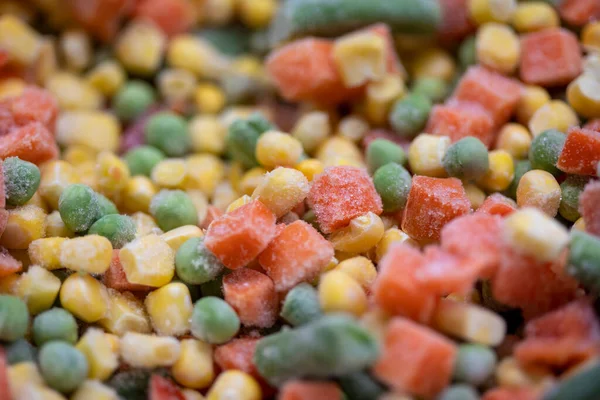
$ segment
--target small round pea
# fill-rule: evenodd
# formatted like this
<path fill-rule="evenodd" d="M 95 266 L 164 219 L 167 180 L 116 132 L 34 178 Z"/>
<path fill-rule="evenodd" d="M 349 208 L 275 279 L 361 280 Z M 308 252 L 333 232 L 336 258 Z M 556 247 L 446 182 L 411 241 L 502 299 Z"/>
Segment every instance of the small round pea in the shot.
<path fill-rule="evenodd" d="M 191 144 L 186 121 L 180 116 L 171 112 L 160 112 L 150 117 L 145 126 L 145 137 L 148 144 L 157 148 L 170 157 L 177 157 L 185 155 L 189 151 Z"/>
<path fill-rule="evenodd" d="M 383 208 L 385 212 L 395 212 L 405 207 L 412 182 L 411 175 L 405 168 L 398 164 L 394 163 L 388 163 L 377 170 L 373 176 L 373 180 L 376 190 L 381 197 L 383 204 Z"/>
<path fill-rule="evenodd" d="M 149 106 L 155 102 L 155 95 L 154 90 L 151 85 L 142 81 L 137 80 L 126 83 L 117 93 L 113 101 L 113 105 L 116 115 L 122 120 L 127 122 L 132 120 L 139 116 L 148 109 Z"/>
<path fill-rule="evenodd" d="M 139 175 L 150 176 L 152 170 L 156 164 L 165 159 L 165 155 L 161 151 L 156 148 L 151 146 L 144 145 L 135 148 L 127 152 L 123 157 L 128 165 L 131 175 L 134 176 Z"/>
<path fill-rule="evenodd" d="M 508 196 L 512 198 L 512 199 L 516 199 L 516 194 L 519 182 L 523 175 L 533 169 L 529 160 L 521 160 L 516 163 L 514 171 L 514 177 L 507 191 Z"/>
<path fill-rule="evenodd" d="M 29 321 L 29 312 L 25 303 L 17 297 L 8 295 L 0 295 L 0 340 L 9 341 L 14 341 L 23 338 L 28 329 Z"/>
<path fill-rule="evenodd" d="M 485 145 L 478 139 L 474 137 L 465 137 L 450 146 L 443 158 L 442 163 L 447 173 L 452 177 L 456 177 L 460 179 L 471 180 L 476 180 L 483 177 L 489 169 L 489 162 L 488 151 Z"/>
<path fill-rule="evenodd" d="M 70 344 L 60 341 L 51 341 L 42 346 L 39 355 L 39 361 L 40 371 L 46 383 L 52 388 L 63 393 L 69 393 L 75 390 L 87 377 L 89 368 L 88 362 L 83 353 Z"/>
<path fill-rule="evenodd" d="M 224 271 L 224 265 L 204 246 L 204 238 L 189 238 L 178 250 L 175 259 L 175 264 L 177 276 L 185 283 L 197 285 L 205 283 L 214 279 Z"/>
<path fill-rule="evenodd" d="M 476 36 L 470 36 L 464 40 L 460 45 L 458 52 L 459 61 L 462 68 L 468 68 L 469 66 L 477 64 L 476 40 Z"/>
<path fill-rule="evenodd" d="M 406 164 L 407 160 L 407 157 L 402 147 L 386 139 L 376 139 L 369 144 L 366 153 L 366 159 L 370 171 L 375 171 L 380 167 L 389 163 L 392 162 L 402 165 Z"/>
<path fill-rule="evenodd" d="M 101 211 L 98 201 L 97 194 L 89 186 L 81 184 L 73 184 L 66 187 L 61 194 L 59 200 L 59 212 L 63 221 L 68 228 L 75 232 L 84 232 L 88 230 L 91 225 L 95 222 L 100 215 Z"/>
<path fill-rule="evenodd" d="M 34 164 L 16 157 L 9 157 L 4 160 L 2 167 L 4 176 L 6 203 L 11 206 L 19 206 L 24 204 L 32 198 L 39 186 L 41 176 L 38 167 Z"/>
<path fill-rule="evenodd" d="M 459 346 L 454 368 L 454 378 L 458 381 L 463 382 L 477 386 L 482 385 L 494 372 L 497 360 L 496 354 L 489 348 L 485 346 L 476 344 L 464 344 Z"/>
<path fill-rule="evenodd" d="M 197 338 L 212 344 L 220 344 L 228 341 L 236 335 L 240 327 L 240 320 L 234 309 L 222 299 L 215 297 L 204 297 L 195 304 L 191 320 L 191 331 L 193 336 Z"/>
<path fill-rule="evenodd" d="M 468 385 L 462 384 L 455 384 L 446 388 L 439 396 L 436 400 L 479 400 L 480 398 L 476 390 L 472 387 Z"/>
<path fill-rule="evenodd" d="M 99 193 L 96 193 L 97 200 L 99 207 L 100 210 L 99 217 L 100 218 L 107 215 L 114 214 L 119 214 L 118 210 L 116 206 L 113 202 L 103 195 Z"/>
<path fill-rule="evenodd" d="M 591 178 L 583 176 L 578 176 L 570 175 L 560 184 L 561 192 L 561 202 L 559 208 L 559 212 L 562 217 L 570 221 L 574 222 L 580 217 L 579 208 L 579 196 L 583 191 L 585 186 Z"/>
<path fill-rule="evenodd" d="M 160 228 L 165 232 L 185 225 L 197 225 L 197 211 L 191 199 L 188 194 L 180 190 L 162 190 L 151 199 L 150 210 L 151 215 L 155 218 Z"/>
<path fill-rule="evenodd" d="M 286 296 L 280 313 L 283 318 L 292 325 L 296 326 L 305 324 L 320 317 L 322 314 L 318 293 L 314 287 L 307 283 L 302 283 L 290 290 Z"/>
<path fill-rule="evenodd" d="M 443 79 L 432 77 L 422 77 L 415 80 L 412 88 L 412 92 L 423 95 L 430 99 L 431 102 L 436 103 L 442 102 L 448 94 L 449 90 L 449 85 Z"/>
<path fill-rule="evenodd" d="M 33 322 L 32 331 L 33 340 L 36 345 L 40 346 L 48 342 L 56 340 L 64 341 L 68 343 L 75 344 L 78 338 L 78 328 L 76 320 L 70 312 L 61 308 L 53 308 L 43 312 L 35 317 Z"/>
<path fill-rule="evenodd" d="M 17 364 L 21 362 L 35 362 L 37 357 L 37 352 L 35 348 L 27 340 L 23 339 L 19 339 L 9 344 L 5 347 L 6 351 L 6 356 L 7 362 L 11 365 Z"/>
<path fill-rule="evenodd" d="M 87 234 L 95 234 L 106 237 L 111 243 L 114 249 L 119 249 L 129 242 L 135 239 L 136 233 L 136 228 L 135 224 L 131 218 L 127 216 L 118 214 L 110 214 L 98 219 L 89 229 Z"/>
<path fill-rule="evenodd" d="M 255 153 L 259 137 L 266 131 L 274 129 L 274 126 L 259 113 L 254 113 L 246 119 L 237 119 L 230 125 L 226 139 L 228 151 L 233 159 L 242 163 L 247 168 L 251 168 L 258 165 Z"/>
<path fill-rule="evenodd" d="M 399 135 L 408 138 L 412 138 L 422 131 L 425 126 L 431 110 L 432 104 L 428 97 L 418 93 L 413 93 L 397 101 L 393 106 L 389 116 L 389 120 L 390 124 Z"/>
<path fill-rule="evenodd" d="M 541 133 L 533 139 L 529 152 L 529 160 L 533 169 L 542 169 L 554 175 L 560 174 L 561 172 L 556 166 L 558 159 L 563 148 L 566 138 L 565 134 L 555 129 L 550 129 Z"/>

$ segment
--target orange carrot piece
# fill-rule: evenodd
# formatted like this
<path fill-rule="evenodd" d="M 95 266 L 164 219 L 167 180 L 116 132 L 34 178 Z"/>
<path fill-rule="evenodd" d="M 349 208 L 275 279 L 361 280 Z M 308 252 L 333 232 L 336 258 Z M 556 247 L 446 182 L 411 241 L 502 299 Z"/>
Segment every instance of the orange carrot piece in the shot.
<path fill-rule="evenodd" d="M 587 129 L 600 132 L 600 119 L 593 119 L 595 120 L 591 120 L 584 125 L 584 128 Z"/>
<path fill-rule="evenodd" d="M 475 31 L 476 25 L 471 21 L 467 0 L 440 0 L 439 2 L 441 7 L 442 15 L 442 23 L 438 30 L 438 39 L 443 43 L 452 43 L 460 41 Z"/>
<path fill-rule="evenodd" d="M 515 211 L 517 207 L 515 201 L 499 193 L 493 193 L 485 199 L 483 203 L 474 213 L 482 213 L 502 216 L 506 216 Z"/>
<path fill-rule="evenodd" d="M 583 192 L 581 193 L 579 203 L 579 209 L 585 223 L 586 232 L 600 237 L 600 181 L 592 181 L 586 185 Z"/>
<path fill-rule="evenodd" d="M 600 132 L 576 127 L 569 130 L 564 146 L 557 163 L 557 167 L 564 172 L 579 175 L 595 175 L 597 166 L 600 161 Z"/>
<path fill-rule="evenodd" d="M 26 125 L 31 122 L 39 122 L 45 126 L 50 132 L 54 133 L 55 129 L 55 124 L 58 112 L 58 103 L 52 94 L 46 90 L 31 86 L 26 88 L 22 94 L 8 100 L 8 104 L 12 113 L 15 123 L 19 125 Z"/>
<path fill-rule="evenodd" d="M 102 41 L 107 42 L 113 39 L 116 35 L 123 18 L 131 12 L 137 0 L 66 0 L 69 6 L 75 19 L 89 32 Z"/>
<path fill-rule="evenodd" d="M 217 219 L 223 215 L 223 213 L 220 209 L 215 206 L 211 205 L 209 205 L 207 209 L 207 213 L 203 221 L 202 220 L 199 226 L 203 229 L 207 229 L 213 221 Z"/>
<path fill-rule="evenodd" d="M 600 3 L 596 0 L 562 0 L 560 3 L 558 8 L 561 18 L 570 25 L 577 26 L 582 26 L 589 22 L 600 18 Z"/>
<path fill-rule="evenodd" d="M 225 300 L 228 303 L 235 309 L 243 325 L 265 328 L 271 327 L 276 321 L 278 314 L 278 298 L 273 281 L 266 275 L 254 270 L 246 268 L 242 268 L 234 271 L 223 278 L 223 292 Z"/>
<path fill-rule="evenodd" d="M 149 387 L 149 392 L 148 396 L 149 400 L 185 400 L 185 397 L 179 387 L 169 379 L 161 376 L 157 374 L 153 374 L 150 380 Z"/>
<path fill-rule="evenodd" d="M 427 126 L 425 132 L 436 135 L 447 136 L 454 142 L 468 136 L 473 136 L 480 139 L 489 149 L 494 142 L 496 134 L 494 128 L 494 122 L 489 113 L 477 103 L 457 102 L 452 102 L 445 105 L 438 105 L 434 106 L 430 114 Z"/>
<path fill-rule="evenodd" d="M 24 126 L 16 128 L 8 135 L 0 137 L 0 159 L 16 156 L 22 159 L 36 164 L 40 164 L 44 162 L 58 157 L 59 149 L 52 135 L 45 126 L 38 122 L 33 122 Z"/>
<path fill-rule="evenodd" d="M 149 20 L 156 24 L 167 36 L 171 36 L 188 31 L 193 26 L 196 21 L 196 10 L 193 4 L 188 0 L 138 0 L 138 4 L 134 10 L 133 15 L 138 18 Z"/>
<path fill-rule="evenodd" d="M 148 286 L 131 283 L 127 280 L 125 272 L 121 264 L 119 256 L 120 249 L 114 249 L 112 255 L 111 263 L 108 269 L 104 274 L 102 279 L 105 286 L 120 291 L 150 291 L 152 288 Z"/>
<path fill-rule="evenodd" d="M 260 376 L 256 367 L 253 361 L 253 357 L 259 338 L 237 338 L 225 344 L 216 347 L 214 353 L 215 363 L 223 370 L 236 369 L 247 373 L 253 376 Z"/>
<path fill-rule="evenodd" d="M 333 382 L 301 381 L 290 381 L 283 386 L 278 398 L 280 400 L 342 400 L 342 392 L 337 384 Z"/>
<path fill-rule="evenodd" d="M 16 259 L 9 253 L 7 249 L 0 247 L 0 278 L 2 278 L 22 270 L 22 263 Z"/>

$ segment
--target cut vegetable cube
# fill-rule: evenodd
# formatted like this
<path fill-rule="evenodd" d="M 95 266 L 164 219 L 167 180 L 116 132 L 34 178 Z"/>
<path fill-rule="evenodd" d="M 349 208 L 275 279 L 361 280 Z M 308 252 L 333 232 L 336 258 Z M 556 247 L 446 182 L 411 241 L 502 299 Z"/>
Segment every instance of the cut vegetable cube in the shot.
<path fill-rule="evenodd" d="M 487 197 L 481 206 L 477 209 L 476 213 L 484 213 L 493 215 L 506 216 L 517 210 L 516 209 L 517 207 L 515 201 L 499 193 L 494 193 Z"/>
<path fill-rule="evenodd" d="M 495 140 L 494 122 L 489 113 L 477 103 L 463 102 L 453 102 L 449 104 L 434 106 L 430 114 L 427 126 L 426 125 L 425 132 L 436 135 L 448 136 L 452 142 L 456 142 L 468 136 L 473 136 L 480 139 L 489 149 Z"/>
<path fill-rule="evenodd" d="M 597 171 L 597 166 L 600 161 L 600 132 L 576 127 L 569 130 L 565 143 L 557 163 L 557 167 L 562 171 L 567 173 L 579 175 L 595 175 Z"/>
<path fill-rule="evenodd" d="M 583 218 L 587 232 L 600 237 L 600 182 L 596 181 L 592 181 L 585 186 L 584 190 L 581 194 L 579 200 L 579 209 Z"/>
<path fill-rule="evenodd" d="M 40 164 L 44 162 L 58 157 L 59 149 L 52 135 L 45 126 L 38 122 L 33 122 L 26 125 L 13 129 L 10 134 L 0 137 L 0 159 L 4 159 L 10 157 L 18 157 L 25 161 L 29 161 L 35 164 Z"/>
<path fill-rule="evenodd" d="M 243 268 L 226 275 L 223 279 L 223 292 L 225 301 L 231 305 L 237 313 L 242 323 L 247 326 L 254 326 L 262 328 L 267 328 L 272 326 L 277 318 L 278 314 L 278 297 L 272 280 L 267 276 L 257 271 L 247 268 Z"/>

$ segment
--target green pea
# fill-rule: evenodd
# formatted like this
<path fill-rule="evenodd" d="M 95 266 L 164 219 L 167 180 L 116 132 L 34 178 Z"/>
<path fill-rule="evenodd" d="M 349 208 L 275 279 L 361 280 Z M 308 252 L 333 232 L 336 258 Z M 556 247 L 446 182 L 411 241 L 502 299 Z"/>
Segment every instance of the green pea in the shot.
<path fill-rule="evenodd" d="M 407 158 L 403 148 L 389 140 L 383 139 L 376 139 L 369 144 L 366 153 L 366 159 L 370 171 L 376 171 L 378 168 L 391 162 L 403 165 L 407 163 Z"/>
<path fill-rule="evenodd" d="M 422 131 L 426 124 L 432 107 L 430 99 L 422 94 L 417 93 L 413 93 L 397 101 L 393 106 L 389 116 L 389 122 L 393 129 L 401 136 L 407 138 L 413 138 Z"/>
<path fill-rule="evenodd" d="M 191 284 L 202 284 L 210 281 L 221 275 L 225 268 L 212 252 L 209 251 L 204 244 L 204 238 L 196 238 L 189 238 L 177 251 L 175 259 L 175 264 L 177 275 L 182 281 Z"/>
<path fill-rule="evenodd" d="M 455 384 L 446 388 L 437 398 L 437 400 L 479 400 L 480 398 L 476 390 L 472 387 L 468 385 L 464 384 Z"/>
<path fill-rule="evenodd" d="M 39 354 L 39 359 L 40 371 L 46 383 L 52 388 L 63 393 L 69 393 L 75 390 L 86 378 L 88 374 L 89 366 L 86 358 L 82 352 L 78 350 L 70 344 L 60 341 L 53 341 L 43 345 Z"/>
<path fill-rule="evenodd" d="M 199 35 L 206 40 L 222 53 L 231 56 L 238 56 L 250 52 L 250 42 L 251 32 L 240 27 L 234 27 L 228 26 L 226 27 L 206 28 L 199 32 Z"/>
<path fill-rule="evenodd" d="M 377 170 L 373 177 L 374 185 L 383 202 L 383 208 L 385 212 L 392 212 L 397 211 L 405 207 L 412 182 L 411 175 L 405 168 L 398 164 L 394 163 L 388 163 Z"/>
<path fill-rule="evenodd" d="M 9 341 L 14 341 L 23 338 L 28 329 L 29 321 L 29 312 L 25 303 L 18 297 L 7 295 L 0 295 L 0 340 Z"/>
<path fill-rule="evenodd" d="M 114 214 L 119 214 L 118 210 L 116 206 L 113 202 L 103 195 L 99 193 L 96 193 L 97 200 L 99 207 L 100 210 L 99 217 L 100 218 L 104 216 Z"/>
<path fill-rule="evenodd" d="M 34 318 L 32 329 L 33 340 L 36 345 L 40 346 L 48 342 L 58 340 L 73 344 L 77 343 L 78 335 L 78 328 L 76 320 L 71 313 L 64 309 L 60 308 L 53 308 L 43 312 Z"/>
<path fill-rule="evenodd" d="M 58 207 L 61 218 L 67 227 L 74 232 L 86 232 L 92 224 L 97 220 L 100 215 L 101 211 L 98 201 L 97 194 L 88 186 L 81 184 L 73 184 L 66 187 L 60 195 Z"/>
<path fill-rule="evenodd" d="M 39 169 L 35 164 L 22 160 L 17 157 L 9 157 L 4 160 L 2 164 L 2 170 L 4 178 L 6 203 L 11 206 L 19 206 L 24 204 L 32 198 L 39 186 L 41 177 Z"/>
<path fill-rule="evenodd" d="M 598 399 L 598 393 L 600 393 L 600 362 L 596 361 L 587 366 L 579 369 L 574 373 L 561 380 L 558 384 L 553 386 L 549 391 L 544 394 L 541 400 L 594 400 Z"/>
<path fill-rule="evenodd" d="M 561 172 L 556 166 L 558 160 L 564 146 L 566 135 L 558 130 L 550 129 L 541 133 L 533 139 L 529 152 L 529 160 L 531 163 L 532 169 L 539 169 L 544 170 L 554 175 L 560 174 Z"/>
<path fill-rule="evenodd" d="M 136 228 L 135 224 L 131 218 L 127 216 L 118 214 L 110 214 L 98 219 L 89 229 L 87 233 L 91 235 L 94 234 L 106 237 L 111 242 L 113 249 L 119 249 L 129 242 L 135 239 L 136 233 Z"/>
<path fill-rule="evenodd" d="M 134 176 L 139 175 L 150 176 L 152 170 L 156 164 L 165 159 L 165 155 L 161 151 L 156 148 L 151 146 L 144 145 L 135 148 L 127 152 L 123 157 L 128 165 L 131 175 Z"/>
<path fill-rule="evenodd" d="M 6 351 L 6 358 L 9 365 L 13 365 L 17 364 L 21 362 L 35 362 L 37 358 L 37 352 L 35 348 L 27 340 L 23 339 L 19 339 L 9 344 L 5 347 Z"/>
<path fill-rule="evenodd" d="M 339 382 L 342 389 L 348 400 L 369 400 L 381 398 L 385 392 L 384 386 L 378 382 L 366 372 L 359 371 L 345 375 L 339 378 Z"/>
<path fill-rule="evenodd" d="M 483 177 L 489 169 L 489 160 L 488 151 L 485 145 L 478 139 L 474 137 L 465 137 L 450 146 L 442 159 L 442 163 L 449 176 L 467 180 L 476 180 Z"/>
<path fill-rule="evenodd" d="M 475 36 L 470 36 L 462 41 L 459 48 L 458 52 L 458 56 L 461 67 L 465 69 L 473 65 L 477 64 L 476 44 L 476 40 Z"/>
<path fill-rule="evenodd" d="M 238 315 L 232 307 L 222 299 L 215 297 L 205 297 L 196 302 L 194 307 L 191 320 L 191 331 L 193 336 L 206 342 L 213 344 L 219 344 L 227 342 L 236 335 L 240 327 L 240 321 Z"/>
<path fill-rule="evenodd" d="M 269 130 L 274 129 L 273 125 L 259 113 L 254 113 L 246 120 L 240 119 L 236 120 L 229 126 L 227 137 L 227 148 L 229 153 L 233 159 L 242 163 L 247 168 L 251 168 L 258 165 L 255 155 L 256 145 L 261 134 Z"/>
<path fill-rule="evenodd" d="M 296 286 L 287 293 L 281 311 L 281 317 L 294 326 L 297 326 L 305 324 L 318 318 L 322 315 L 318 294 L 314 287 L 307 283 L 303 283 Z"/>
<path fill-rule="evenodd" d="M 559 209 L 559 212 L 562 217 L 573 222 L 577 220 L 580 216 L 579 209 L 579 196 L 583 191 L 585 186 L 589 181 L 590 177 L 570 175 L 560 184 L 561 190 L 561 201 Z"/>
<path fill-rule="evenodd" d="M 311 209 L 306 212 L 305 213 L 302 217 L 303 220 L 308 223 L 312 225 L 316 230 L 320 231 L 320 229 L 315 212 Z"/>
<path fill-rule="evenodd" d="M 487 379 L 491 377 L 495 369 L 497 360 L 496 355 L 493 350 L 485 346 L 476 344 L 463 344 L 459 346 L 454 368 L 454 378 L 459 381 L 477 386 L 482 385 Z"/>
<path fill-rule="evenodd" d="M 594 236 L 574 229 L 571 234 L 570 249 L 567 269 L 568 273 L 580 282 L 582 286 L 597 295 L 600 294 L 600 238 Z"/>
<path fill-rule="evenodd" d="M 127 82 L 116 94 L 113 101 L 113 107 L 116 115 L 122 120 L 127 122 L 133 120 L 138 117 L 148 109 L 155 101 L 155 95 L 153 87 L 149 84 L 142 81 L 137 80 Z"/>
<path fill-rule="evenodd" d="M 158 194 L 153 197 L 150 206 L 150 213 L 155 218 L 158 225 L 162 230 L 166 232 L 181 226 L 188 225 L 196 225 L 198 217 L 196 208 L 188 194 L 180 190 L 161 190 Z"/>
<path fill-rule="evenodd" d="M 412 92 L 423 95 L 430 99 L 431 102 L 435 103 L 439 103 L 443 101 L 447 96 L 449 91 L 449 86 L 443 79 L 431 77 L 423 77 L 417 79 L 414 83 L 412 87 Z"/>
<path fill-rule="evenodd" d="M 506 194 L 513 199 L 516 199 L 516 194 L 519 182 L 523 175 L 533 169 L 529 160 L 521 160 L 516 163 L 514 171 L 514 177 L 508 189 Z"/>
<path fill-rule="evenodd" d="M 150 117 L 147 122 L 145 128 L 145 136 L 147 144 L 156 147 L 169 157 L 177 157 L 185 155 L 190 149 L 191 141 L 188 132 L 187 122 L 180 116 L 171 112 L 160 112 Z"/>

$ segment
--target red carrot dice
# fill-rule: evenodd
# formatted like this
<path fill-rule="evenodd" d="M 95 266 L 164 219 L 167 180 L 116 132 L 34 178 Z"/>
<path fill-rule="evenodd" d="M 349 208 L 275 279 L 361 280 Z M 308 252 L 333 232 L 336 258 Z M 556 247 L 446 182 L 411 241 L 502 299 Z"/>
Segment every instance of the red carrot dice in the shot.
<path fill-rule="evenodd" d="M 16 124 L 21 125 L 26 125 L 31 122 L 38 122 L 44 125 L 50 132 L 54 133 L 55 129 L 55 124 L 58 112 L 58 105 L 57 101 L 51 93 L 46 90 L 31 86 L 25 89 L 22 94 L 12 99 L 8 100 L 9 106 Z"/>
<path fill-rule="evenodd" d="M 148 396 L 149 400 L 185 400 L 185 397 L 182 392 L 180 388 L 170 380 L 157 374 L 153 374 L 150 380 L 149 387 L 149 392 Z"/>
<path fill-rule="evenodd" d="M 455 293 L 467 294 L 471 291 L 482 270 L 482 264 L 474 257 L 468 257 L 451 253 L 437 246 L 429 246 L 425 249 L 424 256 L 423 267 L 415 271 L 414 276 L 424 290 L 434 293 L 440 296 Z"/>
<path fill-rule="evenodd" d="M 14 273 L 22 271 L 22 263 L 14 258 L 4 247 L 0 247 L 0 278 L 10 275 Z"/>
<path fill-rule="evenodd" d="M 585 127 L 583 128 L 596 131 L 600 132 L 600 119 L 593 119 L 586 123 L 587 124 L 583 126 Z"/>
<path fill-rule="evenodd" d="M 197 16 L 195 6 L 188 0 L 138 0 L 138 3 L 133 13 L 135 17 L 152 21 L 168 36 L 172 36 L 176 34 L 188 31 L 195 24 Z"/>
<path fill-rule="evenodd" d="M 11 157 L 18 157 L 22 159 L 36 164 L 40 164 L 44 162 L 58 157 L 59 149 L 52 135 L 45 126 L 38 122 L 33 122 L 24 126 L 16 128 L 8 135 L 0 137 L 0 159 Z"/>
<path fill-rule="evenodd" d="M 217 365 L 223 370 L 228 370 L 233 369 L 242 371 L 254 376 L 260 376 L 256 367 L 253 361 L 253 357 L 259 338 L 237 338 L 239 339 L 234 339 L 227 343 L 216 347 L 214 353 L 214 358 Z"/>
<path fill-rule="evenodd" d="M 281 400 L 341 400 L 343 397 L 342 392 L 337 384 L 333 382 L 303 381 L 291 381 L 282 386 L 278 399 Z"/>
<path fill-rule="evenodd" d="M 594 20 L 600 19 L 600 2 L 597 0 L 562 0 L 559 4 L 558 8 L 561 18 L 570 25 L 577 26 L 582 26 Z"/>
<path fill-rule="evenodd" d="M 580 196 L 579 203 L 579 209 L 584 221 L 586 230 L 589 233 L 600 237 L 600 181 L 594 181 L 587 184 Z"/>
<path fill-rule="evenodd" d="M 441 7 L 442 15 L 442 23 L 438 30 L 438 39 L 444 43 L 451 43 L 460 41 L 475 31 L 476 25 L 471 21 L 467 0 L 440 0 L 439 2 Z"/>
<path fill-rule="evenodd" d="M 108 269 L 104 274 L 102 279 L 105 286 L 120 291 L 150 291 L 152 288 L 145 285 L 131 283 L 127 280 L 125 272 L 121 264 L 119 256 L 120 250 L 114 248 L 112 255 L 111 263 Z"/>
<path fill-rule="evenodd" d="M 276 321 L 278 314 L 278 298 L 273 281 L 267 276 L 257 271 L 247 268 L 243 268 L 226 275 L 223 279 L 223 290 L 225 301 L 233 307 L 244 325 L 265 328 L 271 327 Z"/>
<path fill-rule="evenodd" d="M 68 0 L 67 2 L 71 9 L 74 18 L 89 32 L 104 42 L 108 42 L 114 38 L 124 17 L 130 13 L 137 0 Z"/>
<path fill-rule="evenodd" d="M 223 213 L 220 209 L 215 206 L 211 205 L 210 204 L 207 208 L 207 212 L 205 217 L 204 219 L 200 224 L 200 228 L 205 229 L 207 229 L 213 221 L 217 219 L 223 215 Z"/>
<path fill-rule="evenodd" d="M 480 139 L 489 149 L 494 142 L 496 136 L 494 126 L 494 122 L 489 113 L 477 103 L 451 102 L 448 104 L 434 106 L 430 114 L 427 126 L 425 132 L 436 135 L 447 136 L 454 142 L 468 136 L 473 136 Z"/>
<path fill-rule="evenodd" d="M 482 213 L 502 216 L 506 216 L 515 211 L 517 207 L 515 201 L 499 193 L 494 193 L 485 199 L 483 203 L 476 211 L 476 213 Z"/>
<path fill-rule="evenodd" d="M 597 171 L 597 166 L 600 161 L 600 132 L 576 127 L 569 130 L 564 146 L 557 163 L 557 167 L 564 172 L 579 175 L 595 175 Z"/>

